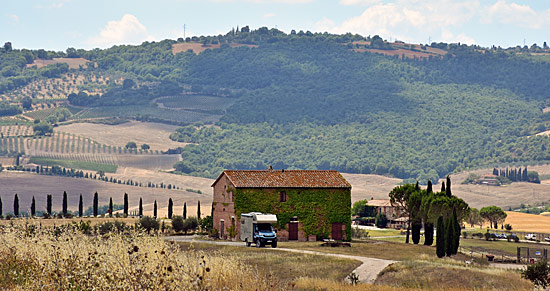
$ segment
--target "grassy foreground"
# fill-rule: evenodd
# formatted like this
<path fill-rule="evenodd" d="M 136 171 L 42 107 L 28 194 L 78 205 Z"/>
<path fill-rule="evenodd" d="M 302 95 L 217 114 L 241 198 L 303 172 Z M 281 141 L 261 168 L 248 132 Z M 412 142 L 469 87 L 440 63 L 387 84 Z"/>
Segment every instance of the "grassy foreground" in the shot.
<path fill-rule="evenodd" d="M 48 290 L 269 290 L 282 290 L 278 278 L 259 273 L 256 268 L 246 264 L 227 253 L 214 255 L 201 251 L 183 250 L 178 246 L 158 237 L 130 231 L 123 234 L 110 234 L 103 236 L 86 235 L 69 225 L 53 228 L 39 228 L 34 225 L 23 227 L 0 227 L 0 285 L 2 289 L 31 290 L 43 289 Z"/>
<path fill-rule="evenodd" d="M 422 256 L 418 259 L 400 262 L 390 265 L 381 272 L 375 283 L 379 285 L 407 288 L 429 289 L 440 290 L 450 289 L 459 290 L 528 290 L 533 289 L 533 285 L 530 281 L 521 278 L 519 271 L 513 271 L 494 268 L 467 266 L 464 262 L 453 260 L 448 258 L 440 259 Z"/>

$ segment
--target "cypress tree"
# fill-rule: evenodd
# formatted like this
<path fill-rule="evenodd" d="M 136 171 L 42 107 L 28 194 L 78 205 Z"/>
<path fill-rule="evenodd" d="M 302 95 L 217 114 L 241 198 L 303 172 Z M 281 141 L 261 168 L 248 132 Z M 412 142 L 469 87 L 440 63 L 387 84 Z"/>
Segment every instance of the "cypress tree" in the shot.
<path fill-rule="evenodd" d="M 197 210 L 197 219 L 199 219 L 200 221 L 201 217 L 200 202 L 201 201 L 198 201 Z"/>
<path fill-rule="evenodd" d="M 172 219 L 173 209 L 173 202 L 171 198 L 169 198 L 168 207 L 168 219 Z"/>
<path fill-rule="evenodd" d="M 109 204 L 108 213 L 109 211 L 109 216 L 112 217 L 113 215 L 113 206 L 112 197 L 110 197 Z"/>
<path fill-rule="evenodd" d="M 14 216 L 17 217 L 19 216 L 19 200 L 18 195 L 16 192 L 14 199 Z"/>
<path fill-rule="evenodd" d="M 425 236 L 424 245 L 432 246 L 431 245 L 433 244 L 434 228 L 434 224 L 430 222 L 426 222 L 424 225 L 425 229 L 424 238 Z"/>
<path fill-rule="evenodd" d="M 454 224 L 452 220 L 452 217 L 448 217 L 446 223 L 444 237 L 445 235 L 445 254 L 450 257 L 453 253 L 454 238 L 455 232 L 454 227 L 455 229 Z"/>
<path fill-rule="evenodd" d="M 82 194 L 80 194 L 79 201 L 79 217 L 82 217 L 83 215 L 83 199 Z"/>
<path fill-rule="evenodd" d="M 0 217 L 4 216 L 3 215 L 3 208 L 2 210 L 3 207 L 1 197 L 0 198 Z"/>
<path fill-rule="evenodd" d="M 433 188 L 431 180 L 428 180 L 427 189 L 426 188 L 427 194 L 429 194 L 433 192 L 432 186 Z"/>
<path fill-rule="evenodd" d="M 127 217 L 128 215 L 128 195 L 126 192 L 124 195 L 124 217 Z"/>
<path fill-rule="evenodd" d="M 36 213 L 36 209 L 35 198 L 33 194 L 31 205 L 31 217 L 34 217 Z"/>
<path fill-rule="evenodd" d="M 417 180 L 415 186 L 415 191 L 419 191 L 420 189 L 419 183 Z"/>
<path fill-rule="evenodd" d="M 460 224 L 459 224 L 457 216 L 456 209 L 453 209 L 452 222 L 454 226 L 454 230 L 453 243 L 453 247 L 452 254 L 457 254 L 460 242 L 460 238 L 461 230 Z"/>
<path fill-rule="evenodd" d="M 139 217 L 142 217 L 143 215 L 143 210 L 142 199 L 140 196 L 139 205 Z"/>
<path fill-rule="evenodd" d="M 447 197 L 451 197 L 452 196 L 451 189 L 451 180 L 449 175 L 447 175 L 446 180 L 446 186 L 445 190 Z"/>
<path fill-rule="evenodd" d="M 187 211 L 186 202 L 184 203 L 183 212 L 183 219 L 187 219 Z"/>
<path fill-rule="evenodd" d="M 68 201 L 67 203 L 67 194 L 65 190 L 63 194 L 62 208 L 62 212 L 64 217 L 67 216 L 67 211 L 68 213 L 67 208 L 68 206 L 67 205 Z"/>
<path fill-rule="evenodd" d="M 495 168 L 493 168 L 493 175 L 498 176 L 499 174 L 497 169 Z"/>
<path fill-rule="evenodd" d="M 47 205 L 46 210 L 49 215 L 52 215 L 52 196 L 53 195 L 49 194 L 47 196 Z"/>
<path fill-rule="evenodd" d="M 438 258 L 441 258 L 445 256 L 445 230 L 442 216 L 440 216 L 437 221 L 436 245 L 436 254 Z"/>
<path fill-rule="evenodd" d="M 154 218 L 157 218 L 157 203 L 155 199 L 154 203 L 154 207 L 153 214 Z"/>
<path fill-rule="evenodd" d="M 443 193 L 445 193 L 446 188 L 445 187 L 445 182 L 442 182 L 441 191 Z"/>
<path fill-rule="evenodd" d="M 95 192 L 93 200 L 93 216 L 96 217 L 98 216 L 98 194 L 99 193 Z"/>
<path fill-rule="evenodd" d="M 422 226 L 421 222 L 417 221 L 416 221 L 412 223 L 412 238 L 413 244 L 418 244 L 420 240 L 420 235 Z"/>

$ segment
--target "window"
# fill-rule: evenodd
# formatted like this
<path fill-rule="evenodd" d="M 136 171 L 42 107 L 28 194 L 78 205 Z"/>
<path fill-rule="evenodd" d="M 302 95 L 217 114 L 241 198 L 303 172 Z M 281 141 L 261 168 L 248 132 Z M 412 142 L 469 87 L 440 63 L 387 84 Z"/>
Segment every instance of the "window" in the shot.
<path fill-rule="evenodd" d="M 280 202 L 286 202 L 288 198 L 286 192 L 287 191 L 281 191 L 279 194 Z"/>

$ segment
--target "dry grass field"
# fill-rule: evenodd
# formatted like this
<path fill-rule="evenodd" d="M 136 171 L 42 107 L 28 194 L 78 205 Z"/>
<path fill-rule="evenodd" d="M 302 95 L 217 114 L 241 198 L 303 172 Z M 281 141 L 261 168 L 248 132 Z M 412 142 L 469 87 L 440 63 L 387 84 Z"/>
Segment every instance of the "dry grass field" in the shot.
<path fill-rule="evenodd" d="M 480 175 L 492 173 L 492 169 L 480 169 L 451 175 L 453 194 L 465 200 L 471 207 L 480 208 L 486 206 L 494 205 L 502 207 L 506 210 L 510 207 L 515 208 L 520 206 L 520 204 L 536 205 L 550 201 L 550 183 L 543 180 L 541 184 L 522 182 L 501 186 L 466 185 L 460 184 L 466 179 L 471 172 Z M 401 179 L 391 178 L 383 176 L 366 174 L 344 174 L 343 175 L 352 185 L 352 202 L 364 199 L 387 199 L 390 191 L 402 181 Z M 529 166 L 528 169 L 539 172 L 540 175 L 550 175 L 550 165 L 541 165 L 539 166 Z M 441 187 L 440 182 L 433 187 L 437 190 Z"/>
<path fill-rule="evenodd" d="M 18 193 L 20 204 L 20 211 L 25 212 L 29 211 L 33 194 L 36 198 L 36 210 L 44 210 L 46 206 L 46 194 L 53 194 L 53 210 L 57 212 L 61 210 L 63 191 L 68 191 L 68 208 L 74 211 L 78 209 L 79 194 L 83 195 L 84 206 L 85 210 L 92 205 L 93 195 L 97 190 L 99 197 L 99 205 L 107 205 L 111 196 L 114 204 L 123 204 L 123 194 L 128 192 L 130 211 L 137 210 L 140 196 L 143 200 L 144 211 L 147 216 L 152 214 L 154 201 L 157 200 L 159 218 L 167 215 L 168 200 L 172 197 L 174 204 L 174 213 L 181 215 L 184 203 L 187 203 L 188 215 L 195 215 L 197 211 L 197 202 L 201 201 L 201 213 L 208 216 L 211 212 L 212 190 L 200 194 L 183 190 L 173 190 L 132 186 L 105 182 L 95 180 L 64 177 L 39 175 L 21 172 L 5 172 L 0 172 L 0 197 L 2 198 L 4 213 L 12 210 L 14 194 Z M 198 186 L 202 178 L 193 178 L 193 181 L 188 183 L 184 181 L 179 183 L 183 188 L 200 189 Z M 202 185 L 207 185 L 210 181 L 203 181 Z"/>
<path fill-rule="evenodd" d="M 67 125 L 62 125 L 55 129 L 56 132 L 65 132 L 90 138 L 102 144 L 119 147 L 124 147 L 128 142 L 133 141 L 137 143 L 138 147 L 142 144 L 148 144 L 152 150 L 160 150 L 164 151 L 170 148 L 177 148 L 186 144 L 173 141 L 169 139 L 169 135 L 174 132 L 177 126 L 154 123 L 150 123 L 133 121 L 117 125 L 110 125 L 86 123 L 75 123 Z"/>
<path fill-rule="evenodd" d="M 180 52 L 184 52 L 190 50 L 191 50 L 196 54 L 198 54 L 208 49 L 214 49 L 219 48 L 222 46 L 219 44 L 212 44 L 204 45 L 200 43 L 189 42 L 187 43 L 181 43 L 173 44 L 172 49 L 173 54 L 176 54 Z M 252 47 L 258 47 L 257 45 L 243 44 L 242 44 L 233 43 L 228 45 L 231 47 L 239 47 L 243 46 Z"/>
<path fill-rule="evenodd" d="M 507 211 L 507 217 L 505 223 L 509 223 L 513 226 L 513 230 L 528 232 L 535 232 L 550 233 L 550 217 L 541 215 L 530 214 L 515 212 Z"/>

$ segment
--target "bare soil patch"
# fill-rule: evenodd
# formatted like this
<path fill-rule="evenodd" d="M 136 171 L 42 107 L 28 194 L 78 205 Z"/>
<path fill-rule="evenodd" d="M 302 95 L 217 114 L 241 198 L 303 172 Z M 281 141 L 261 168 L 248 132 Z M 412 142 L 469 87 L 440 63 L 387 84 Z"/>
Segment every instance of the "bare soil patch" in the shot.
<path fill-rule="evenodd" d="M 137 143 L 139 148 L 142 144 L 148 144 L 152 150 L 160 150 L 164 151 L 170 148 L 182 147 L 186 144 L 170 140 L 169 135 L 174 132 L 177 126 L 163 124 L 134 121 L 131 121 L 126 123 L 117 125 L 112 125 L 85 123 L 75 123 L 67 125 L 63 125 L 56 128 L 55 131 L 66 132 L 77 135 L 88 137 L 99 143 L 112 146 L 119 146 L 124 147 L 128 142 L 133 141 Z"/>
<path fill-rule="evenodd" d="M 27 67 L 37 66 L 35 67 L 40 68 L 49 65 L 59 63 L 64 63 L 68 64 L 70 69 L 77 69 L 81 66 L 86 69 L 89 60 L 82 58 L 54 58 L 51 60 L 35 59 L 33 63 L 31 64 L 27 64 Z"/>
<path fill-rule="evenodd" d="M 186 42 L 188 43 L 181 43 L 173 44 L 172 49 L 173 54 L 176 54 L 180 52 L 184 52 L 190 50 L 192 50 L 195 54 L 199 54 L 204 51 L 208 49 L 216 49 L 221 47 L 221 44 L 210 44 L 204 45 L 200 43 L 190 42 Z M 231 47 L 238 47 L 245 46 L 253 48 L 258 47 L 257 45 L 245 44 L 232 43 L 228 45 Z"/>
<path fill-rule="evenodd" d="M 418 59 L 428 59 L 430 56 L 435 57 L 439 57 L 439 55 L 426 52 L 421 52 L 413 51 L 405 49 L 387 50 L 373 49 L 355 49 L 352 51 L 359 52 L 368 52 L 381 54 L 389 56 L 397 56 L 401 58 L 405 57 L 403 58 L 413 59 L 417 58 Z"/>

